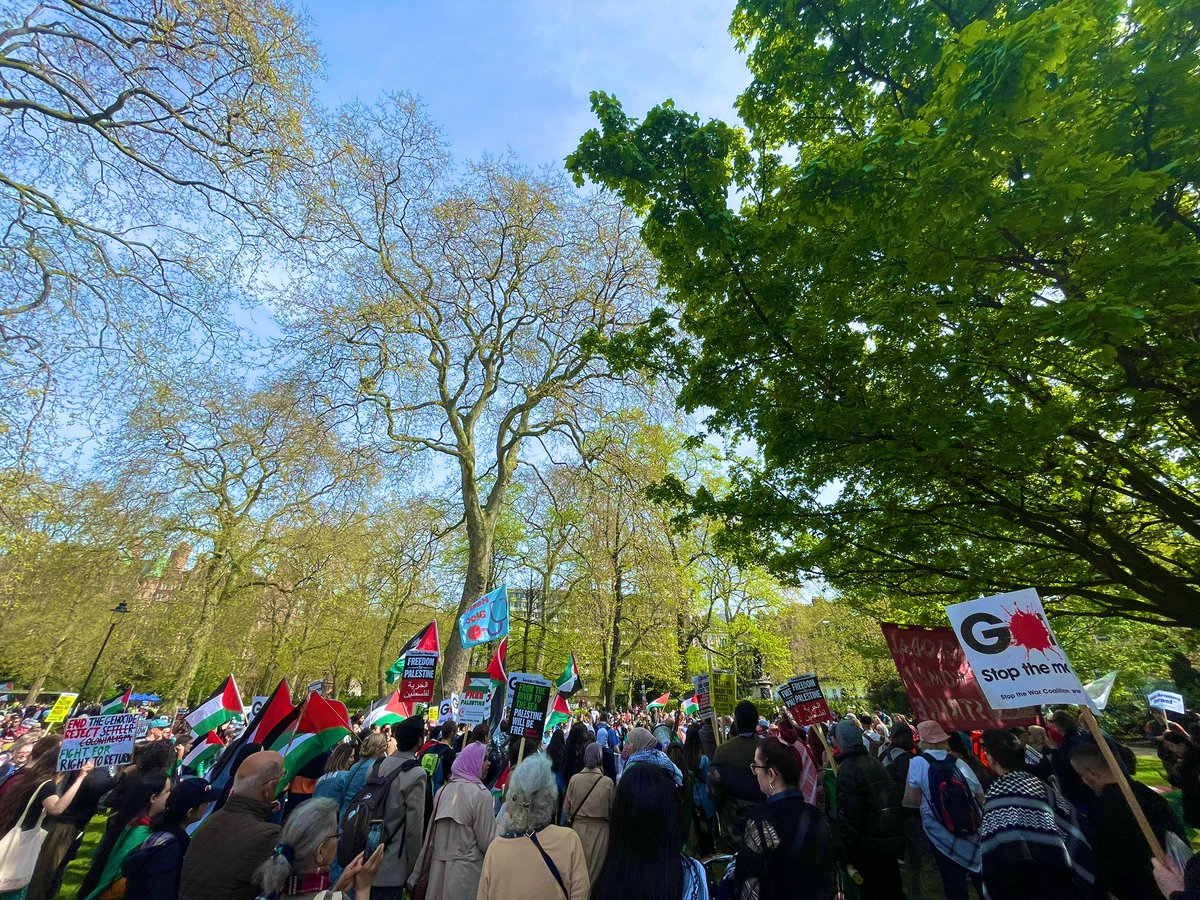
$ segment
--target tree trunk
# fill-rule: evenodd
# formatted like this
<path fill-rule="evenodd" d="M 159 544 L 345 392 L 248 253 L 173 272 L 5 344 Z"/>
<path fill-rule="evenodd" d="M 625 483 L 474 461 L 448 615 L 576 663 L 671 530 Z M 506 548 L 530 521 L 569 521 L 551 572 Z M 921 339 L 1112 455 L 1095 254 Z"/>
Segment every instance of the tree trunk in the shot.
<path fill-rule="evenodd" d="M 200 616 L 190 633 L 183 661 L 178 676 L 170 691 L 166 704 L 167 708 L 188 706 L 190 692 L 215 628 L 217 608 L 222 605 L 227 596 L 230 585 L 230 575 L 224 552 L 216 552 L 209 565 L 201 601 Z"/>
<path fill-rule="evenodd" d="M 614 554 L 614 580 L 613 584 L 614 610 L 611 633 L 611 650 L 605 700 L 608 709 L 613 711 L 614 707 L 616 684 L 619 668 L 621 637 L 621 622 L 623 614 L 623 574 L 619 565 L 616 565 L 616 554 Z"/>
<path fill-rule="evenodd" d="M 58 660 L 71 632 L 70 628 L 62 628 L 50 652 L 42 663 L 39 673 L 31 684 L 24 703 L 31 705 L 36 703 L 37 695 L 41 692 L 48 675 L 55 670 Z"/>
<path fill-rule="evenodd" d="M 442 677 L 443 685 L 450 685 L 452 690 L 460 689 L 464 681 L 469 664 L 470 652 L 461 645 L 457 621 L 471 602 L 488 591 L 487 578 L 491 563 L 491 553 L 495 522 L 489 521 L 480 512 L 476 524 L 471 523 L 472 516 L 468 516 L 467 534 L 468 538 L 468 562 L 462 595 L 445 652 Z"/>

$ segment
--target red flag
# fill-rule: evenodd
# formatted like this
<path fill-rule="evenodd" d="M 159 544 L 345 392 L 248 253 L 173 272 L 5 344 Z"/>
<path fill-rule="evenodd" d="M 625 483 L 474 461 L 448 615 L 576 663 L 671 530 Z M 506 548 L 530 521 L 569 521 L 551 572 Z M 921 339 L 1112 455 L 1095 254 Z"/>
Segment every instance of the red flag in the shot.
<path fill-rule="evenodd" d="M 493 682 L 504 684 L 508 683 L 505 668 L 505 662 L 507 647 L 507 636 L 500 643 L 487 670 L 489 677 Z"/>

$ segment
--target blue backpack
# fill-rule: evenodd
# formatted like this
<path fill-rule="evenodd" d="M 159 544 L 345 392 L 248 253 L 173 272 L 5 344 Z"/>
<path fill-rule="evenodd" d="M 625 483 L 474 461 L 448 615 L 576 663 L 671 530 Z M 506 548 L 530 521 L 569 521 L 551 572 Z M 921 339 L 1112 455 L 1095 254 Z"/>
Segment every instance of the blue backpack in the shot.
<path fill-rule="evenodd" d="M 921 757 L 927 761 L 929 768 L 927 781 L 929 790 L 926 798 L 935 817 L 952 836 L 959 837 L 969 837 L 978 833 L 981 822 L 981 812 L 971 787 L 964 778 L 958 767 L 957 758 L 950 754 L 940 760 L 927 753 L 922 753 Z"/>

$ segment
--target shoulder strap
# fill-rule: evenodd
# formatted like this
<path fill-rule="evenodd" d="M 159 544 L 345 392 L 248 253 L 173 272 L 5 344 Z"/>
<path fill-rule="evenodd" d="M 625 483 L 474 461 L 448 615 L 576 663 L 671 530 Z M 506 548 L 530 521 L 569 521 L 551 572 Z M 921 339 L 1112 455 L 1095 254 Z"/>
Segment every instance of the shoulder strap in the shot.
<path fill-rule="evenodd" d="M 535 832 L 530 837 L 534 845 L 538 850 L 542 857 L 545 863 L 564 895 L 564 897 L 569 897 L 569 894 L 557 867 L 554 862 L 541 846 Z"/>
<path fill-rule="evenodd" d="M 51 783 L 51 778 L 39 784 L 30 797 L 23 812 L 17 821 L 17 828 L 23 828 L 22 824 L 25 820 L 29 813 L 35 800 L 45 785 Z M 42 814 L 44 815 L 44 809 Z"/>
<path fill-rule="evenodd" d="M 597 776 L 574 812 L 570 813 L 568 817 L 568 827 L 572 827 L 575 819 L 582 809 L 590 795 L 594 791 L 598 784 L 605 776 L 602 774 Z"/>

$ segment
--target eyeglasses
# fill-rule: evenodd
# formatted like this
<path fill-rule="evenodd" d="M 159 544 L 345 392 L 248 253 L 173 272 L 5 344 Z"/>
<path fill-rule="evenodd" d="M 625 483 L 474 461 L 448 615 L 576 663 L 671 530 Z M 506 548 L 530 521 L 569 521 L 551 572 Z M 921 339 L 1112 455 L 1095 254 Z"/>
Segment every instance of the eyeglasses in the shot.
<path fill-rule="evenodd" d="M 751 770 L 756 770 L 760 769 L 765 770 L 769 770 L 771 766 L 764 765 L 760 765 L 752 762 L 749 766 Z"/>

